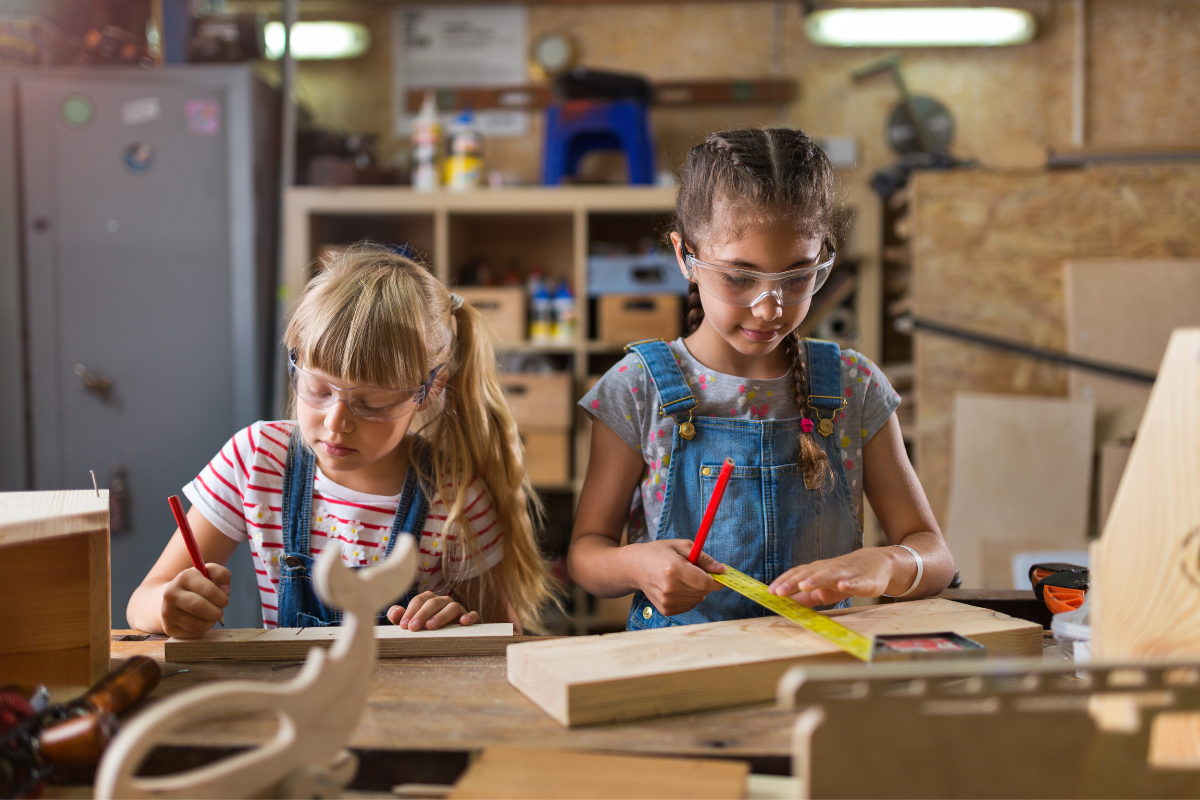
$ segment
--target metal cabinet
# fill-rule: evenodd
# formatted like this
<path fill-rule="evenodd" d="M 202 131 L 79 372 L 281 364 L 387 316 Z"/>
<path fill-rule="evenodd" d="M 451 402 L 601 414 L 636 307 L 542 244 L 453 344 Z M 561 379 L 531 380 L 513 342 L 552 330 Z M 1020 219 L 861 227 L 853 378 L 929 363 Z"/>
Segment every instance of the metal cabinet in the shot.
<path fill-rule="evenodd" d="M 273 124 L 278 102 L 246 67 L 189 67 L 150 70 L 115 68 L 26 71 L 10 78 L 19 112 L 18 147 L 26 388 L 24 392 L 29 486 L 35 490 L 89 487 L 89 469 L 113 494 L 112 575 L 114 624 L 120 625 L 128 597 L 152 565 L 175 527 L 166 500 L 196 475 L 236 430 L 267 415 L 272 367 L 275 200 Z M 233 557 L 235 606 L 226 615 L 227 624 L 260 625 L 259 599 L 249 555 L 240 551 Z"/>

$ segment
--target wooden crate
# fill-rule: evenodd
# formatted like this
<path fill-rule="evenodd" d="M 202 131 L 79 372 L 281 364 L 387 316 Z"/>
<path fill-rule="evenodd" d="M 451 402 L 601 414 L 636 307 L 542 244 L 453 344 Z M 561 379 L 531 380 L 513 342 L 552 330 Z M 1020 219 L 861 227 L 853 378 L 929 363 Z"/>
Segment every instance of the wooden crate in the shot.
<path fill-rule="evenodd" d="M 4 608 L 0 631 L 0 684 L 85 686 L 93 684 L 109 672 L 111 618 L 108 492 L 77 491 L 0 493 L 0 607 Z"/>
<path fill-rule="evenodd" d="M 668 341 L 680 336 L 681 298 L 673 294 L 654 294 L 650 295 L 605 295 L 598 298 L 598 338 L 607 343 L 622 344 L 643 339 L 661 338 Z"/>
<path fill-rule="evenodd" d="M 572 376 L 568 373 L 531 374 L 519 373 L 502 373 L 499 377 L 501 386 L 510 405 L 519 428 L 524 432 L 533 430 L 564 431 L 571 429 L 573 403 L 572 398 Z"/>
<path fill-rule="evenodd" d="M 452 291 L 460 295 L 468 303 L 480 311 L 490 325 L 494 335 L 498 340 L 511 343 L 523 341 L 526 337 L 526 293 L 523 287 L 452 287 Z"/>
<path fill-rule="evenodd" d="M 533 484 L 538 485 L 562 485 L 570 482 L 570 433 L 566 431 L 540 431 L 531 430 L 520 433 L 525 447 L 525 461 L 527 471 Z"/>

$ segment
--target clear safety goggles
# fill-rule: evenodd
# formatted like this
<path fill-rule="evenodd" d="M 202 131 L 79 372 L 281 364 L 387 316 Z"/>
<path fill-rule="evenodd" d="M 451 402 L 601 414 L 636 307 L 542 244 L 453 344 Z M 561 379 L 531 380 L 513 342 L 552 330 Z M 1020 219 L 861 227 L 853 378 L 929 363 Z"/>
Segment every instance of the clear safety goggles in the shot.
<path fill-rule="evenodd" d="M 429 396 L 436 376 L 445 365 L 438 365 L 431 370 L 428 380 L 416 388 L 393 390 L 364 387 L 343 388 L 335 386 L 328 381 L 301 368 L 296 364 L 294 352 L 289 354 L 288 364 L 291 384 L 297 395 L 304 403 L 317 410 L 326 410 L 339 401 L 344 402 L 354 416 L 367 421 L 383 421 L 396 419 L 405 415 L 418 406 Z"/>
<path fill-rule="evenodd" d="M 688 277 L 697 283 L 700 290 L 722 302 L 739 307 L 752 307 L 770 296 L 781 306 L 797 305 L 812 297 L 821 287 L 828 277 L 835 261 L 835 251 L 831 246 L 825 245 L 815 265 L 777 273 L 767 273 L 724 266 L 701 261 L 690 253 L 685 254 L 684 261 Z"/>

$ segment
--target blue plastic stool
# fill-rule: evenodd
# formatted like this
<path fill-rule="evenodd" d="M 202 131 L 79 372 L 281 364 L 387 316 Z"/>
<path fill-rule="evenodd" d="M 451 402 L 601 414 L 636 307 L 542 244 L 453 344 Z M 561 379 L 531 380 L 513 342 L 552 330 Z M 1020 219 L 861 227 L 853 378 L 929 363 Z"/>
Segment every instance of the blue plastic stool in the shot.
<path fill-rule="evenodd" d="M 543 158 L 542 180 L 544 185 L 559 185 L 565 177 L 575 175 L 581 157 L 592 150 L 623 150 L 627 159 L 630 184 L 652 185 L 655 181 L 655 152 L 647 105 L 634 101 L 571 100 L 547 106 Z"/>

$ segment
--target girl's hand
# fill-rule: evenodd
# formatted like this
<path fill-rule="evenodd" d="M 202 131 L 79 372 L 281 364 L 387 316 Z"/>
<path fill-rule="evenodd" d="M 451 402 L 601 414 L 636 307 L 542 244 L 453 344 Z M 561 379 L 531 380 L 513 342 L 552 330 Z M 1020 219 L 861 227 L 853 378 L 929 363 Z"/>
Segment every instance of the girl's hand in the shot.
<path fill-rule="evenodd" d="M 468 612 L 462 605 L 448 596 L 440 596 L 428 590 L 416 596 L 407 607 L 395 605 L 388 610 L 387 617 L 393 624 L 414 631 L 425 629 L 431 630 L 455 623 L 465 626 L 479 622 L 481 618 L 479 612 L 475 611 Z"/>
<path fill-rule="evenodd" d="M 676 539 L 655 541 L 627 546 L 629 561 L 635 565 L 635 578 L 638 587 L 660 613 L 670 616 L 691 610 L 711 592 L 723 588 L 708 573 L 723 573 L 726 567 L 702 552 L 695 566 L 688 561 L 693 541 Z"/>
<path fill-rule="evenodd" d="M 788 596 L 805 606 L 831 605 L 852 596 L 876 597 L 886 592 L 894 579 L 905 585 L 897 591 L 904 591 L 915 577 L 915 562 L 907 552 L 897 548 L 869 547 L 835 558 L 818 561 L 792 568 L 775 579 L 769 587 L 772 594 Z M 897 559 L 897 551 L 907 556 L 907 563 Z"/>
<path fill-rule="evenodd" d="M 185 568 L 164 586 L 160 614 L 163 632 L 177 638 L 197 638 L 210 629 L 223 617 L 223 611 L 229 604 L 231 573 L 226 567 L 216 563 L 207 563 L 206 568 L 211 579 L 206 578 L 194 567 Z"/>

